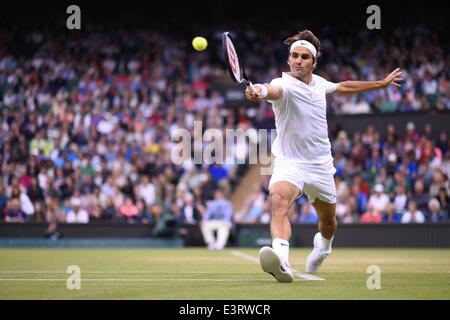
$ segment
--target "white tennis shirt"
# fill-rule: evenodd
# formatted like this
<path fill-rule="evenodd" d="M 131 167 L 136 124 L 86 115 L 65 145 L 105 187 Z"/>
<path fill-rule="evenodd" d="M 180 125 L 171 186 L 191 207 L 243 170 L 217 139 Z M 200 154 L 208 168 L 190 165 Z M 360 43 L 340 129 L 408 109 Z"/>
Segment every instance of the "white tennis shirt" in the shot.
<path fill-rule="evenodd" d="M 272 152 L 276 158 L 286 160 L 291 162 L 309 164 L 328 164 L 333 161 L 331 153 L 331 145 L 328 136 L 328 130 L 326 116 L 326 94 L 337 90 L 337 84 L 330 82 L 319 76 L 313 74 L 311 83 L 309 85 L 299 80 L 287 73 L 283 72 L 281 78 L 273 79 L 270 84 L 282 87 L 283 91 L 283 95 L 279 100 L 273 101 L 269 101 L 272 105 L 275 116 L 275 122 L 277 135 L 272 145 Z"/>

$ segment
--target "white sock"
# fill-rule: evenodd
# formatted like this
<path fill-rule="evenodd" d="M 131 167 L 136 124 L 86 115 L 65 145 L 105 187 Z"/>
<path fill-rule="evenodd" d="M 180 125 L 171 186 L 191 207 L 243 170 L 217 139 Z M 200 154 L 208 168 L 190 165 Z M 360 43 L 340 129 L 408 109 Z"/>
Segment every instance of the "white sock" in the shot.
<path fill-rule="evenodd" d="M 283 264 L 289 264 L 288 259 L 289 261 L 289 242 L 286 240 L 279 238 L 275 238 L 274 240 L 273 238 L 272 247 L 276 254 L 277 253 L 281 260 L 282 265 Z"/>
<path fill-rule="evenodd" d="M 330 239 L 325 239 L 321 233 L 321 251 L 328 253 L 331 253 L 332 249 L 331 247 L 334 236 Z"/>

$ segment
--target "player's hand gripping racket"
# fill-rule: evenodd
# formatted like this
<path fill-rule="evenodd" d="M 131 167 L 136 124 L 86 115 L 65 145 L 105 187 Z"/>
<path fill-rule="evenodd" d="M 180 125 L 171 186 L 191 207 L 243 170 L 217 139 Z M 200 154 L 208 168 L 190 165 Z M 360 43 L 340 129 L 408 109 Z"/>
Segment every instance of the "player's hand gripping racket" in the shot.
<path fill-rule="evenodd" d="M 241 62 L 238 57 L 237 53 L 229 32 L 224 32 L 222 36 L 222 43 L 225 54 L 225 59 L 227 60 L 229 67 L 229 71 L 232 79 L 236 82 L 245 84 L 249 89 L 250 93 L 255 93 L 256 91 L 253 85 L 248 79 L 242 66 Z"/>

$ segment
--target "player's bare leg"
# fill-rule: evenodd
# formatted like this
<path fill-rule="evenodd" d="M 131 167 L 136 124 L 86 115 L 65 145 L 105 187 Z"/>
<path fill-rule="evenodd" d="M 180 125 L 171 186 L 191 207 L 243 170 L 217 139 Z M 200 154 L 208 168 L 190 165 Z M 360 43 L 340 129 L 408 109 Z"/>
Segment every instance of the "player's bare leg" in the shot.
<path fill-rule="evenodd" d="M 265 246 L 260 251 L 260 263 L 263 270 L 272 275 L 280 282 L 293 282 L 293 274 L 289 264 L 289 241 L 291 234 L 291 226 L 288 217 L 289 212 L 295 200 L 301 192 L 296 186 L 288 182 L 277 182 L 271 186 L 270 190 L 272 209 L 271 229 L 272 241 L 272 248 Z"/>
<path fill-rule="evenodd" d="M 336 204 L 332 204 L 316 199 L 313 205 L 319 217 L 319 232 L 314 237 L 314 248 L 307 258 L 306 263 L 306 271 L 310 273 L 315 273 L 329 254 L 330 254 L 332 250 L 331 245 L 337 226 L 336 218 L 335 214 Z"/>
<path fill-rule="evenodd" d="M 272 212 L 272 216 L 270 228 L 271 230 L 272 239 L 279 238 L 286 240 L 289 240 L 291 235 L 291 226 L 288 217 L 289 212 L 294 202 L 301 192 L 297 187 L 292 184 L 288 182 L 282 181 L 273 184 L 270 189 L 271 202 Z"/>

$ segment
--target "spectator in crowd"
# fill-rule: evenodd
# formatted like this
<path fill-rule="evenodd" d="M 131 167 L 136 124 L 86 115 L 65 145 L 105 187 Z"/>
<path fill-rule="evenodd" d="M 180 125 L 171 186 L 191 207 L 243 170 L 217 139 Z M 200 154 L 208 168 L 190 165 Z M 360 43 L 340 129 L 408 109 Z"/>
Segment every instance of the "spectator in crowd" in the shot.
<path fill-rule="evenodd" d="M 360 214 L 364 213 L 366 211 L 368 202 L 366 193 L 362 192 L 360 188 L 360 182 L 359 184 L 356 178 L 353 184 L 352 183 L 351 191 L 351 195 L 355 202 L 357 212 Z M 371 198 L 372 202 L 376 201 Z"/>
<path fill-rule="evenodd" d="M 45 199 L 44 192 L 40 186 L 39 187 L 38 181 L 36 177 L 32 177 L 34 178 L 31 178 L 29 186 L 27 188 L 27 194 L 31 202 L 35 204 L 38 203 L 43 203 Z"/>
<path fill-rule="evenodd" d="M 338 222 L 347 223 L 354 223 L 358 221 L 358 217 L 360 211 L 356 209 L 357 206 L 355 197 L 350 195 L 349 191 L 347 194 L 341 199 L 337 201 L 336 206 L 336 215 Z"/>
<path fill-rule="evenodd" d="M 447 218 L 450 218 L 450 197 L 447 192 L 445 188 L 440 188 L 437 198 L 439 202 L 441 210 L 443 210 L 446 214 Z"/>
<path fill-rule="evenodd" d="M 3 219 L 5 214 L 5 210 L 7 207 L 8 201 L 9 199 L 7 195 L 2 181 L 0 181 L 0 219 Z"/>
<path fill-rule="evenodd" d="M 343 199 L 347 196 L 349 192 L 348 187 L 345 180 L 342 180 L 341 176 L 335 175 L 336 193 L 336 197 L 338 201 L 339 202 L 343 202 Z"/>
<path fill-rule="evenodd" d="M 102 209 L 101 214 L 101 218 L 102 220 L 111 221 L 118 219 L 118 213 L 114 205 L 113 200 L 111 197 L 108 197 L 106 201 L 106 204 L 104 208 Z"/>
<path fill-rule="evenodd" d="M 35 221 L 40 222 L 45 221 L 46 213 L 46 209 L 45 202 L 36 202 L 35 205 L 35 211 L 34 215 L 35 217 Z"/>
<path fill-rule="evenodd" d="M 394 199 L 393 199 L 395 211 L 395 213 L 403 214 L 403 213 L 406 209 L 408 198 L 405 192 L 405 187 L 401 184 L 397 186 Z"/>
<path fill-rule="evenodd" d="M 20 204 L 20 200 L 16 198 L 13 198 L 8 201 L 7 209 L 6 207 L 6 212 L 5 221 L 8 222 L 24 222 L 26 218 L 26 214 L 21 210 Z"/>
<path fill-rule="evenodd" d="M 429 187 L 429 196 L 432 197 L 437 197 L 438 193 L 441 188 L 449 189 L 450 185 L 448 179 L 445 178 L 444 174 L 441 169 L 437 168 L 436 170 L 435 168 L 432 178 L 432 180 Z"/>
<path fill-rule="evenodd" d="M 156 189 L 153 183 L 152 183 L 147 175 L 142 176 L 142 181 L 141 183 L 138 187 L 138 193 L 140 198 L 144 199 L 146 206 L 151 206 L 156 200 Z"/>
<path fill-rule="evenodd" d="M 424 182 L 421 180 L 417 180 L 414 185 L 414 189 L 412 194 L 410 198 L 413 201 L 417 207 L 417 209 L 424 213 L 428 211 L 428 202 L 430 198 L 430 197 L 424 190 Z"/>
<path fill-rule="evenodd" d="M 348 138 L 347 132 L 342 130 L 338 132 L 337 139 L 336 139 L 332 146 L 333 151 L 336 153 L 336 152 L 341 151 L 343 155 L 347 155 L 350 153 L 351 147 L 351 143 Z"/>
<path fill-rule="evenodd" d="M 223 188 L 227 195 L 230 192 L 228 180 L 229 174 L 228 172 L 223 165 L 219 163 L 215 163 L 210 166 L 209 171 L 212 176 L 214 181 Z"/>
<path fill-rule="evenodd" d="M 140 218 L 138 207 L 135 205 L 130 197 L 127 197 L 124 202 L 119 209 L 119 213 L 129 222 L 127 223 L 132 223 L 138 221 Z"/>
<path fill-rule="evenodd" d="M 386 211 L 383 217 L 383 222 L 386 223 L 399 223 L 401 222 L 402 214 L 401 212 L 397 211 L 395 204 L 391 203 L 389 203 L 386 208 Z"/>
<path fill-rule="evenodd" d="M 35 211 L 34 206 L 27 194 L 24 192 L 23 187 L 18 184 L 13 184 L 11 188 L 10 197 L 11 199 L 15 199 L 14 198 L 19 200 L 21 212 L 25 213 L 25 220 L 30 221 L 31 221 L 33 215 Z"/>
<path fill-rule="evenodd" d="M 50 188 L 47 193 L 45 200 L 46 214 L 46 220 L 48 224 L 46 235 L 49 239 L 55 240 L 59 239 L 60 235 L 58 229 L 58 223 L 66 221 L 66 215 L 61 212 L 57 191 L 53 188 Z"/>
<path fill-rule="evenodd" d="M 264 203 L 264 209 L 262 214 L 261 214 L 259 222 L 263 224 L 269 224 L 271 219 L 271 206 L 270 201 L 267 197 Z"/>
<path fill-rule="evenodd" d="M 178 221 L 181 223 L 196 224 L 200 222 L 202 218 L 204 212 L 204 208 L 199 204 L 195 204 L 194 200 L 194 196 L 190 193 L 186 193 L 184 196 L 183 201 L 179 209 L 178 216 Z"/>
<path fill-rule="evenodd" d="M 372 203 L 369 202 L 368 207 L 366 212 L 361 215 L 360 219 L 360 223 L 376 223 L 378 224 L 382 222 L 383 217 L 381 212 L 377 209 L 375 207 Z"/>
<path fill-rule="evenodd" d="M 142 198 L 138 200 L 136 206 L 138 210 L 139 222 L 146 224 L 149 224 L 153 222 L 153 217 L 150 212 L 149 208 L 151 207 L 149 206 L 147 206 L 144 199 L 143 200 Z"/>
<path fill-rule="evenodd" d="M 384 212 L 389 202 L 389 198 L 387 194 L 383 193 L 384 189 L 383 185 L 379 184 L 376 184 L 374 188 L 374 194 L 371 195 L 369 199 L 368 206 L 371 206 L 374 211 L 380 212 Z"/>
<path fill-rule="evenodd" d="M 201 229 L 204 240 L 210 250 L 220 250 L 225 247 L 229 237 L 231 226 L 232 228 L 232 221 L 233 209 L 230 201 L 226 199 L 224 191 L 219 189 L 215 193 L 215 199 L 209 203 L 201 223 Z M 217 232 L 217 237 L 214 236 L 214 232 Z"/>
<path fill-rule="evenodd" d="M 234 217 L 235 222 L 244 223 L 255 223 L 259 221 L 264 211 L 264 207 L 266 195 L 261 190 L 258 185 L 253 191 L 253 193 L 249 196 L 247 198 L 244 203 L 242 208 L 237 212 Z"/>
<path fill-rule="evenodd" d="M 154 236 L 167 237 L 171 237 L 175 235 L 177 226 L 176 219 L 173 212 L 163 202 L 157 201 L 152 206 L 150 209 L 150 212 L 152 216 L 152 221 L 154 221 L 154 227 L 152 231 Z"/>
<path fill-rule="evenodd" d="M 444 212 L 441 210 L 439 202 L 436 198 L 431 198 L 429 201 L 428 205 L 429 211 L 430 212 L 429 215 L 428 221 L 433 223 L 440 222 L 443 220 L 444 220 Z"/>
<path fill-rule="evenodd" d="M 77 198 L 73 198 L 71 202 L 72 207 L 71 208 L 66 217 L 66 223 L 80 223 L 84 224 L 89 222 L 89 215 L 87 211 L 82 208 L 81 207 L 81 200 Z"/>
<path fill-rule="evenodd" d="M 425 221 L 425 216 L 423 212 L 417 209 L 417 205 L 415 201 L 414 200 L 410 200 L 408 204 L 408 210 L 403 214 L 401 222 L 404 223 L 424 223 Z"/>
<path fill-rule="evenodd" d="M 297 220 L 298 223 L 303 224 L 316 224 L 318 221 L 318 217 L 316 212 L 313 206 L 307 201 L 305 201 L 301 207 L 300 214 Z"/>
<path fill-rule="evenodd" d="M 94 190 L 94 194 L 88 194 L 86 197 L 86 204 L 85 209 L 88 213 L 90 220 L 99 220 L 101 217 L 101 206 L 100 201 L 97 195 L 98 191 L 95 191 Z M 98 188 L 93 189 L 98 190 Z"/>

